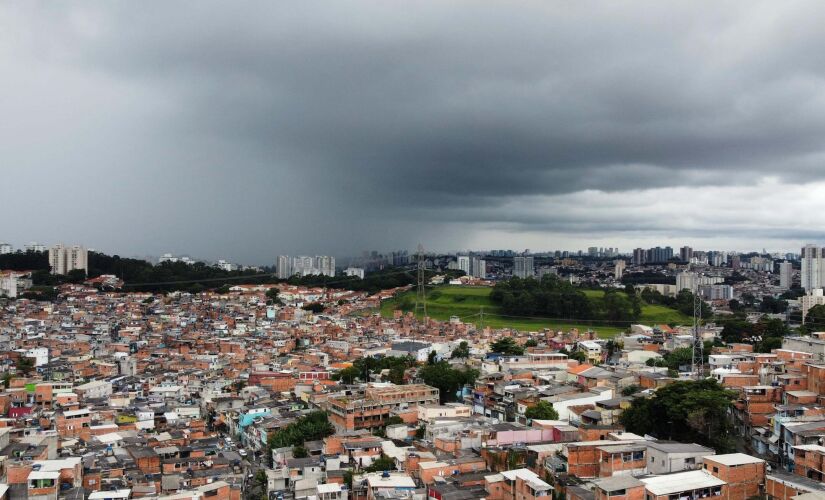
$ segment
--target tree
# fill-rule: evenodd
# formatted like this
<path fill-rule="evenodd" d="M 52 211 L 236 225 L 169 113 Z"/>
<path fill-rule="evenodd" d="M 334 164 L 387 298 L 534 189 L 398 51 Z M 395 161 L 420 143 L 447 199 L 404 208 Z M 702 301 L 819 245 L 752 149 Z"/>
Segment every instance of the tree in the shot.
<path fill-rule="evenodd" d="M 316 314 L 321 314 L 324 310 L 324 305 L 319 302 L 313 302 L 302 305 L 302 309 L 309 311 Z"/>
<path fill-rule="evenodd" d="M 620 421 L 628 431 L 641 435 L 648 434 L 658 438 L 686 442 L 694 442 L 714 448 L 718 453 L 727 453 L 733 449 L 733 442 L 731 436 L 732 427 L 727 415 L 736 394 L 727 390 L 711 378 L 698 381 L 677 381 L 659 389 L 649 398 L 636 398 L 620 417 Z"/>
<path fill-rule="evenodd" d="M 279 297 L 279 289 L 274 287 L 267 289 L 265 295 L 272 304 L 277 305 L 282 305 L 283 303 Z"/>
<path fill-rule="evenodd" d="M 20 372 L 27 376 L 31 372 L 34 367 L 34 359 L 26 356 L 20 356 L 17 360 L 16 365 L 16 369 Z"/>
<path fill-rule="evenodd" d="M 271 434 L 267 440 L 268 450 L 291 446 L 302 446 L 304 442 L 308 441 L 321 439 L 334 433 L 334 428 L 329 421 L 326 413 L 322 411 L 316 411 L 299 418 L 294 422 L 286 426 Z"/>
<path fill-rule="evenodd" d="M 809 309 L 804 319 L 803 329 L 805 333 L 825 330 L 825 305 L 816 305 Z"/>
<path fill-rule="evenodd" d="M 444 360 L 433 364 L 429 364 L 422 367 L 418 370 L 418 376 L 423 380 L 425 384 L 438 388 L 440 392 L 440 401 L 443 403 L 458 400 L 457 392 L 466 385 L 473 385 L 479 374 L 478 370 L 469 368 L 463 369 L 452 368 L 450 364 Z"/>
<path fill-rule="evenodd" d="M 528 408 L 525 412 L 526 417 L 532 420 L 554 420 L 558 419 L 558 413 L 550 403 L 546 401 L 541 400 L 535 405 Z"/>
<path fill-rule="evenodd" d="M 83 269 L 75 269 L 68 272 L 66 276 L 67 282 L 75 284 L 79 284 L 86 280 L 86 271 Z"/>
<path fill-rule="evenodd" d="M 368 473 L 373 472 L 377 472 L 389 470 L 395 470 L 396 468 L 394 459 L 393 459 L 382 453 L 380 457 L 371 464 L 363 469 L 363 471 Z"/>
<path fill-rule="evenodd" d="M 470 351 L 469 346 L 467 341 L 461 341 L 459 345 L 452 351 L 451 358 L 456 359 L 456 358 L 461 359 L 467 359 L 470 355 Z"/>
<path fill-rule="evenodd" d="M 230 292 L 230 287 L 228 284 L 224 284 L 216 289 L 215 292 L 222 295 L 227 294 Z"/>
<path fill-rule="evenodd" d="M 360 373 L 357 367 L 351 366 L 343 369 L 338 372 L 339 379 L 342 383 L 347 384 L 352 384 L 355 379 L 359 377 Z"/>
<path fill-rule="evenodd" d="M 386 420 L 385 423 L 386 426 L 402 424 L 404 424 L 404 422 L 402 418 L 396 415 L 393 415 Z"/>
<path fill-rule="evenodd" d="M 490 344 L 490 352 L 499 353 L 505 355 L 520 355 L 524 354 L 524 348 L 517 344 L 512 337 L 503 337 Z"/>
<path fill-rule="evenodd" d="M 535 339 L 531 337 L 525 342 L 524 347 L 526 348 L 533 347 L 537 347 L 538 345 L 538 341 Z"/>
<path fill-rule="evenodd" d="M 623 396 L 629 396 L 634 394 L 640 390 L 640 386 L 636 385 L 630 385 L 625 387 L 621 390 L 622 397 Z"/>
<path fill-rule="evenodd" d="M 427 364 L 429 365 L 433 365 L 436 363 L 437 359 L 437 352 L 433 349 L 428 355 Z"/>
<path fill-rule="evenodd" d="M 300 445 L 295 445 L 297 446 L 293 446 L 292 453 L 293 457 L 296 458 L 305 458 L 309 455 L 308 451 L 304 446 Z"/>

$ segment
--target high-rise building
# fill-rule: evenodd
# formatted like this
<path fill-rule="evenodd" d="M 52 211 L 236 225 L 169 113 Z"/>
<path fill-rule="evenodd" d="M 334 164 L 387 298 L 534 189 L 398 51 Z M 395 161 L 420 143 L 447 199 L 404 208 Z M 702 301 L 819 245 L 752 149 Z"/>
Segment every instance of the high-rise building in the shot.
<path fill-rule="evenodd" d="M 9 254 L 13 252 L 13 248 L 11 244 L 5 243 L 0 243 L 0 255 L 7 254 Z"/>
<path fill-rule="evenodd" d="M 280 279 L 287 279 L 291 277 L 293 273 L 292 268 L 290 257 L 286 255 L 280 255 L 278 257 L 276 269 L 277 269 L 277 277 Z"/>
<path fill-rule="evenodd" d="M 640 248 L 633 249 L 633 256 L 632 263 L 635 265 L 643 265 L 646 261 L 646 253 L 644 249 Z"/>
<path fill-rule="evenodd" d="M 476 278 L 482 279 L 486 279 L 486 260 L 478 257 L 473 257 L 471 260 L 471 275 Z"/>
<path fill-rule="evenodd" d="M 790 289 L 792 285 L 792 263 L 787 261 L 779 263 L 780 288 L 784 290 Z"/>
<path fill-rule="evenodd" d="M 740 269 L 741 265 L 741 257 L 738 255 L 733 255 L 731 259 L 731 268 L 735 270 L 736 270 Z"/>
<path fill-rule="evenodd" d="M 51 269 L 51 273 L 65 275 L 74 270 L 82 270 L 88 273 L 88 252 L 84 247 L 77 245 L 67 247 L 62 244 L 58 244 L 49 249 L 49 262 Z"/>
<path fill-rule="evenodd" d="M 693 291 L 696 289 L 698 281 L 697 278 L 697 274 L 692 272 L 683 272 L 676 275 L 676 290 L 679 291 L 686 289 Z"/>
<path fill-rule="evenodd" d="M 353 267 L 349 267 L 344 270 L 344 275 L 351 277 L 356 277 L 360 279 L 364 279 L 365 274 L 365 270 L 362 268 Z"/>
<path fill-rule="evenodd" d="M 815 289 L 822 288 L 824 283 L 823 276 L 825 273 L 825 266 L 823 266 L 823 249 L 813 245 L 809 244 L 802 248 L 801 259 L 801 286 L 809 293 Z"/>
<path fill-rule="evenodd" d="M 516 256 L 514 259 L 514 265 L 513 276 L 521 278 L 532 278 L 534 275 L 534 261 L 533 256 Z"/>
<path fill-rule="evenodd" d="M 625 260 L 621 259 L 615 261 L 614 272 L 614 276 L 616 280 L 620 280 L 624 272 L 626 265 Z"/>
<path fill-rule="evenodd" d="M 470 269 L 470 257 L 465 255 L 459 255 L 457 258 L 457 269 L 464 272 L 468 276 L 471 274 Z"/>
<path fill-rule="evenodd" d="M 38 242 L 30 242 L 30 243 L 24 246 L 25 250 L 25 251 L 30 252 L 28 251 L 37 252 L 42 252 L 46 251 L 46 249 L 45 245 L 37 243 Z"/>
<path fill-rule="evenodd" d="M 690 262 L 693 257 L 693 249 L 688 246 L 684 246 L 680 248 L 680 260 L 684 262 Z"/>
<path fill-rule="evenodd" d="M 597 257 L 601 254 L 598 247 L 589 247 L 588 250 L 588 256 L 591 257 Z"/>

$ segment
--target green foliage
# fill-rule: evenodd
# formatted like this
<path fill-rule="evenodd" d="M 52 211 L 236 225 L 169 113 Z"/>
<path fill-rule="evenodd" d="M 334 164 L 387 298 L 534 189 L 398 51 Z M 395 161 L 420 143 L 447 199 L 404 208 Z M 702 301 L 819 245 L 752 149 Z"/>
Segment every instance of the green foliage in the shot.
<path fill-rule="evenodd" d="M 622 396 L 629 396 L 634 394 L 640 391 L 641 387 L 637 385 L 633 384 L 623 388 L 621 391 Z"/>
<path fill-rule="evenodd" d="M 219 294 L 228 294 L 230 291 L 230 287 L 227 283 L 215 289 L 215 292 Z"/>
<path fill-rule="evenodd" d="M 516 341 L 511 337 L 502 337 L 490 345 L 490 352 L 499 353 L 505 355 L 520 355 L 524 354 L 524 348 L 516 343 Z"/>
<path fill-rule="evenodd" d="M 279 297 L 279 292 L 278 288 L 272 287 L 266 291 L 265 295 L 269 301 L 276 305 L 282 305 L 283 303 Z"/>
<path fill-rule="evenodd" d="M 268 438 L 267 443 L 269 450 L 276 448 L 295 446 L 302 446 L 303 442 L 321 439 L 334 433 L 334 428 L 329 421 L 326 413 L 322 411 L 315 411 L 303 417 L 271 434 Z"/>
<path fill-rule="evenodd" d="M 663 439 L 673 440 L 681 442 L 694 442 L 714 448 L 719 453 L 726 453 L 732 450 L 731 426 L 727 413 L 736 394 L 723 388 L 713 378 L 699 381 L 678 381 L 661 388 L 650 398 L 636 398 L 631 405 L 621 414 L 620 421 L 628 431 L 642 435 L 647 434 Z"/>
<path fill-rule="evenodd" d="M 357 359 L 353 363 L 353 367 L 357 369 L 358 378 L 365 381 L 369 379 L 368 373 L 372 373 L 388 369 L 390 375 L 385 379 L 397 385 L 402 385 L 404 382 L 404 374 L 407 368 L 416 366 L 416 361 L 412 356 L 398 357 L 393 356 L 380 358 L 365 357 Z"/>
<path fill-rule="evenodd" d="M 433 365 L 436 363 L 437 359 L 437 352 L 433 349 L 428 355 L 427 364 L 429 365 Z"/>
<path fill-rule="evenodd" d="M 322 313 L 324 310 L 324 305 L 318 302 L 310 302 L 312 303 L 303 304 L 302 309 L 309 311 L 316 314 Z"/>
<path fill-rule="evenodd" d="M 426 431 L 425 427 L 421 426 L 416 429 L 415 436 L 416 439 L 422 439 L 426 436 Z"/>
<path fill-rule="evenodd" d="M 355 379 L 359 377 L 360 373 L 358 368 L 354 366 L 350 366 L 343 369 L 338 372 L 338 379 L 344 384 L 353 384 Z"/>
<path fill-rule="evenodd" d="M 394 470 L 396 469 L 394 460 L 387 456 L 382 453 L 380 457 L 371 464 L 362 470 L 367 473 L 374 472 L 379 472 L 389 470 Z"/>
<path fill-rule="evenodd" d="M 51 286 L 41 285 L 33 286 L 20 295 L 20 297 L 32 300 L 53 301 L 57 299 L 59 292 L 57 288 Z"/>
<path fill-rule="evenodd" d="M 525 412 L 525 416 L 530 419 L 547 420 L 554 420 L 558 419 L 558 414 L 551 403 L 541 400 L 537 404 L 529 408 Z"/>
<path fill-rule="evenodd" d="M 462 340 L 459 345 L 452 351 L 451 358 L 456 359 L 456 358 L 461 359 L 467 359 L 470 355 L 470 351 L 468 342 Z"/>
<path fill-rule="evenodd" d="M 724 322 L 721 336 L 725 342 L 732 343 L 739 343 L 743 342 L 756 344 L 761 340 L 769 338 L 781 338 L 791 332 L 781 319 L 770 319 L 762 317 L 757 323 L 752 323 L 740 318 L 734 318 Z M 825 306 L 815 306 L 812 310 L 818 307 L 822 307 L 825 314 Z"/>
<path fill-rule="evenodd" d="M 490 296 L 493 301 L 501 306 L 505 314 L 521 316 L 541 316 L 555 318 L 591 319 L 595 317 L 591 302 L 585 294 L 571 284 L 552 275 L 546 275 L 540 281 L 530 278 L 525 279 L 515 278 L 497 283 Z"/>
<path fill-rule="evenodd" d="M 529 338 L 525 343 L 524 346 L 525 348 L 534 347 L 538 346 L 538 341 L 533 338 Z"/>
<path fill-rule="evenodd" d="M 292 453 L 294 458 L 305 458 L 309 455 L 308 451 L 304 446 L 300 445 L 295 445 L 297 446 L 293 446 Z"/>
<path fill-rule="evenodd" d="M 394 425 L 403 424 L 404 422 L 402 418 L 396 415 L 393 415 L 386 420 L 385 423 L 386 426 Z"/>
<path fill-rule="evenodd" d="M 787 312 L 788 304 L 787 300 L 777 299 L 771 296 L 764 296 L 760 304 L 759 308 L 760 312 L 771 314 L 781 314 Z"/>
<path fill-rule="evenodd" d="M 31 357 L 21 356 L 17 358 L 16 367 L 17 371 L 22 373 L 27 376 L 35 367 L 34 361 Z"/>
<path fill-rule="evenodd" d="M 563 348 L 563 349 L 559 350 L 559 353 L 567 355 L 569 359 L 572 359 L 580 362 L 581 363 L 585 363 L 587 359 L 586 354 L 582 351 L 575 350 L 573 351 L 569 351 Z"/>
<path fill-rule="evenodd" d="M 803 333 L 807 333 L 825 330 L 825 305 L 816 305 L 809 309 L 806 315 L 802 329 Z"/>
<path fill-rule="evenodd" d="M 440 392 L 440 401 L 443 403 L 457 400 L 456 392 L 466 385 L 473 385 L 480 371 L 470 368 L 460 369 L 452 368 L 450 364 L 444 361 L 433 364 L 429 364 L 422 367 L 418 370 L 418 376 L 423 380 L 425 384 L 438 388 Z"/>

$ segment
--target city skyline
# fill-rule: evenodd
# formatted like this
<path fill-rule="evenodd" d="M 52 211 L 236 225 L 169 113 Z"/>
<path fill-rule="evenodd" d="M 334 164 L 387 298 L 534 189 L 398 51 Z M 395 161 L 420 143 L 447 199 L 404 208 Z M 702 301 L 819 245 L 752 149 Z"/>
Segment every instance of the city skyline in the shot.
<path fill-rule="evenodd" d="M 825 118 L 821 66 L 810 56 L 825 46 L 825 37 L 814 20 L 825 7 L 817 3 L 734 2 L 714 5 L 713 16 L 700 2 L 606 5 L 531 3 L 518 10 L 506 2 L 478 5 L 453 1 L 420 3 L 412 10 L 379 3 L 251 3 L 246 10 L 219 4 L 169 4 L 151 12 L 131 4 L 7 4 L 0 7 L 0 25 L 8 35 L 0 41 L 0 111 L 5 117 L 0 142 L 4 181 L 16 188 L 4 192 L 5 206 L 25 209 L 25 216 L 6 217 L 0 237 L 20 245 L 29 240 L 79 241 L 115 254 L 197 253 L 205 258 L 265 263 L 279 254 L 356 254 L 363 248 L 414 248 L 420 242 L 437 251 L 459 248 L 585 248 L 591 245 L 631 248 L 688 242 L 696 248 L 795 250 L 810 242 L 825 243 L 825 182 L 820 165 Z M 53 217 L 68 209 L 73 217 Z M 459 16 L 462 30 L 451 29 Z"/>

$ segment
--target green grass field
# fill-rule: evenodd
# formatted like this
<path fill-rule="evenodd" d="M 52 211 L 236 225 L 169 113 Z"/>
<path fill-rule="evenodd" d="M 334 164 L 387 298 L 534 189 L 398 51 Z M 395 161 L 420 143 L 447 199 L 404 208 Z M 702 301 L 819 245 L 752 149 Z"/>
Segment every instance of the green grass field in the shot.
<path fill-rule="evenodd" d="M 597 323 L 573 322 L 536 318 L 519 318 L 507 317 L 500 314 L 500 307 L 493 303 L 489 297 L 492 287 L 470 287 L 445 285 L 428 290 L 427 311 L 429 316 L 438 320 L 447 320 L 452 316 L 458 316 L 464 321 L 482 325 L 481 311 L 483 310 L 483 325 L 495 328 L 511 328 L 523 331 L 535 331 L 545 328 L 567 330 L 574 327 L 583 330 L 593 329 L 601 338 L 609 338 L 625 330 L 625 327 L 610 326 Z M 638 323 L 647 324 L 672 323 L 689 323 L 689 318 L 679 312 L 664 306 L 644 304 L 642 310 L 642 316 Z M 391 317 L 395 309 L 412 310 L 415 298 L 415 291 L 408 291 L 384 302 L 381 307 L 381 314 L 386 317 Z M 597 290 L 584 290 L 589 298 L 597 300 L 602 296 L 602 292 Z"/>

